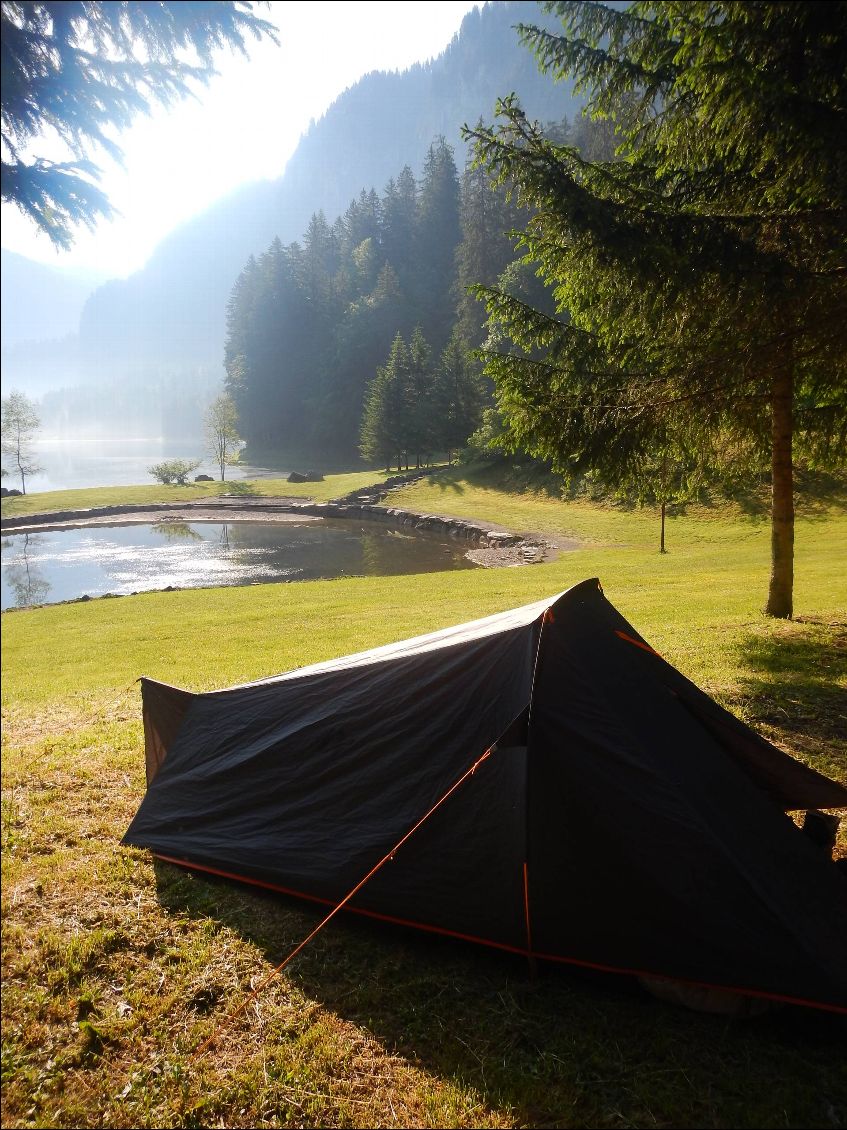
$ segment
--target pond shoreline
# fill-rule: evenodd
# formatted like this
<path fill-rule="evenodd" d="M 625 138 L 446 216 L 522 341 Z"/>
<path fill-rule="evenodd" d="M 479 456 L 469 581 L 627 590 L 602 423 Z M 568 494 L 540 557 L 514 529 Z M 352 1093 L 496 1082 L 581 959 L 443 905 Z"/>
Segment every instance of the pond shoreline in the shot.
<path fill-rule="evenodd" d="M 5 534 L 166 521 L 301 522 L 323 518 L 375 520 L 400 529 L 409 529 L 469 542 L 465 556 L 476 564 L 489 568 L 517 567 L 553 559 L 559 551 L 577 548 L 579 543 L 569 539 L 556 545 L 541 537 L 520 534 L 489 523 L 416 512 L 384 505 L 384 501 L 391 492 L 430 472 L 416 472 L 409 475 L 396 476 L 367 489 L 325 503 L 293 497 L 248 496 L 241 494 L 193 501 L 113 505 L 72 511 L 55 511 L 3 518 L 0 529 Z"/>
<path fill-rule="evenodd" d="M 301 497 L 235 494 L 174 502 L 113 504 L 83 509 L 56 510 L 6 517 L 0 524 L 4 536 L 112 526 L 163 525 L 182 523 L 247 523 L 312 524 L 322 519 L 357 520 L 403 531 L 466 544 L 457 548 L 468 561 L 485 568 L 506 568 L 517 567 L 553 559 L 560 550 L 577 549 L 581 543 L 568 539 L 552 542 L 541 536 L 517 533 L 492 523 L 417 512 L 387 505 L 389 495 L 430 471 L 420 471 L 398 476 L 323 503 Z M 109 592 L 95 595 L 85 594 L 50 604 L 75 604 L 136 594 Z M 170 584 L 141 591 L 158 593 L 181 591 L 187 586 Z M 11 606 L 3 612 L 23 610 Z M 28 608 L 43 606 L 31 603 Z"/>

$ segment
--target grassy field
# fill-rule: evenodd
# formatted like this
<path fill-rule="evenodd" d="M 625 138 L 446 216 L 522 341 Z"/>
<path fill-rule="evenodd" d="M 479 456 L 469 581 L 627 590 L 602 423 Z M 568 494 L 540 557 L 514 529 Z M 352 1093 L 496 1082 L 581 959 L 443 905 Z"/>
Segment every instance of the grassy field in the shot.
<path fill-rule="evenodd" d="M 189 875 L 118 843 L 143 794 L 143 751 L 136 678 L 143 673 L 195 689 L 219 687 L 425 631 L 552 594 L 588 576 L 599 576 L 610 599 L 669 660 L 780 746 L 847 782 L 847 581 L 847 513 L 842 505 L 801 507 L 797 530 L 796 620 L 776 623 L 763 618 L 770 532 L 760 517 L 720 506 L 670 519 L 667 556 L 657 555 L 657 515 L 504 493 L 490 479 L 442 475 L 392 495 L 392 504 L 490 520 L 519 530 L 580 537 L 585 548 L 528 568 L 152 594 L 6 613 L 3 617 L 3 1126 L 750 1126 L 831 1127 L 847 1125 L 847 1047 L 840 1017 L 788 1008 L 748 1024 L 681 1011 L 647 997 L 626 979 L 548 969 L 532 982 L 521 960 L 349 919 L 335 922 L 197 1059 L 197 1046 L 319 919 L 311 908 Z M 102 504 L 103 491 L 20 499 L 60 508 Z M 328 498 L 365 484 L 366 476 L 343 476 L 320 485 Z"/>
<path fill-rule="evenodd" d="M 118 487 L 103 487 L 38 493 L 2 499 L 2 517 L 63 510 L 72 510 L 113 505 L 195 501 L 226 495 L 256 495 L 274 497 L 312 498 L 318 501 L 325 501 L 382 481 L 384 477 L 381 473 L 367 471 L 329 476 L 322 482 L 290 483 L 284 478 L 277 478 L 189 483 L 183 486 L 155 484 Z"/>

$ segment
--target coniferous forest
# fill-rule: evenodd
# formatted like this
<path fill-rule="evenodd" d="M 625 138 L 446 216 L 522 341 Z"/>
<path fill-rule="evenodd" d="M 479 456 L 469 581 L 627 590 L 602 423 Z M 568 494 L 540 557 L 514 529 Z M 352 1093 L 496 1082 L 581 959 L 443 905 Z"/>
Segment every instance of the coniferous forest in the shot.
<path fill-rule="evenodd" d="M 467 288 L 499 282 L 518 295 L 544 302 L 540 285 L 514 248 L 522 213 L 506 187 L 495 187 L 470 156 L 460 176 L 451 146 L 439 135 L 430 146 L 419 177 L 406 165 L 381 190 L 366 187 L 333 222 L 320 211 L 313 214 L 301 240 L 285 245 L 277 237 L 262 255 L 250 257 L 237 279 L 228 302 L 225 359 L 227 388 L 237 403 L 241 432 L 253 449 L 293 450 L 340 461 L 359 455 L 386 468 L 421 464 L 436 454 L 451 456 L 477 427 L 490 395 L 473 352 L 483 342 L 485 310 Z M 556 136 L 585 148 L 605 144 L 601 127 L 582 120 L 571 130 L 566 121 L 555 127 Z"/>

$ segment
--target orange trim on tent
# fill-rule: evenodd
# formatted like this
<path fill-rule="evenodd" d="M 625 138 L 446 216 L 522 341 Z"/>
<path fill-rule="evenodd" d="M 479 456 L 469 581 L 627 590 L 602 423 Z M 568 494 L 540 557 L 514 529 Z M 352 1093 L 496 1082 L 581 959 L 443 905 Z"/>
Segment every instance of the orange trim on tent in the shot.
<path fill-rule="evenodd" d="M 614 966 L 591 962 L 580 959 L 536 952 L 532 956 L 544 960 L 572 965 L 601 972 L 623 974 L 665 980 L 695 987 L 715 990 L 784 1003 L 802 1005 L 847 1016 L 847 1007 L 797 997 L 733 986 L 729 986 L 677 977 L 655 972 Z"/>
<path fill-rule="evenodd" d="M 343 908 L 345 911 L 392 924 L 433 933 L 514 953 L 520 956 L 530 956 L 525 947 L 518 947 L 432 925 L 409 920 L 354 906 L 348 904 Z M 164 855 L 154 852 L 154 858 L 190 869 L 200 871 L 228 879 L 249 884 L 278 893 L 327 906 L 336 906 L 336 901 L 298 891 L 265 881 L 240 875 L 205 865 Z"/>
<path fill-rule="evenodd" d="M 537 959 L 574 966 L 599 972 L 631 976 L 664 979 L 700 988 L 713 989 L 768 1000 L 814 1008 L 847 1016 L 847 1007 L 791 996 L 670 976 L 655 971 L 614 966 L 561 955 L 553 955 L 450 930 L 429 924 L 404 919 L 347 904 L 343 907 L 345 911 L 403 927 L 415 929 L 497 949 L 531 959 Z M 154 858 L 192 870 L 196 870 L 320 904 L 331 906 L 336 905 L 334 901 L 277 885 L 266 881 L 245 876 L 190 861 L 153 852 Z"/>
<path fill-rule="evenodd" d="M 532 957 L 532 943 L 529 902 L 528 879 L 528 866 L 526 861 L 523 866 L 524 903 L 526 932 L 527 940 L 527 948 L 528 956 Z"/>
<path fill-rule="evenodd" d="M 660 658 L 664 658 L 660 654 L 648 645 L 641 641 L 636 639 L 621 631 L 616 629 L 615 634 L 622 639 L 646 651 L 651 654 Z"/>

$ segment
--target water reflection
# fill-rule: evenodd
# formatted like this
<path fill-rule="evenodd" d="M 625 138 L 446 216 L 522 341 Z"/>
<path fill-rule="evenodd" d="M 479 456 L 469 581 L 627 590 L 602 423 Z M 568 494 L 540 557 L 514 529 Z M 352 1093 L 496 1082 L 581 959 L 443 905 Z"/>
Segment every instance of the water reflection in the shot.
<path fill-rule="evenodd" d="M 83 595 L 126 594 L 159 589 L 238 585 L 350 576 L 408 574 L 475 567 L 464 558 L 461 546 L 429 536 L 392 531 L 378 524 L 322 520 L 308 523 L 162 521 L 155 523 L 56 530 L 38 534 L 12 534 L 3 543 L 2 608 L 40 602 L 48 596 L 51 601 L 74 599 Z"/>
<path fill-rule="evenodd" d="M 161 535 L 168 541 L 184 539 L 199 541 L 203 540 L 202 534 L 195 530 L 189 523 L 182 521 L 163 520 L 152 525 L 152 530 Z"/>
<path fill-rule="evenodd" d="M 8 588 L 15 599 L 10 603 L 16 607 L 25 607 L 44 603 L 52 587 L 50 583 L 38 569 L 36 555 L 43 542 L 44 535 L 25 533 L 14 538 L 3 539 L 2 546 L 4 558 L 3 573 L 4 588 Z M 12 556 L 7 558 L 9 552 Z"/>

